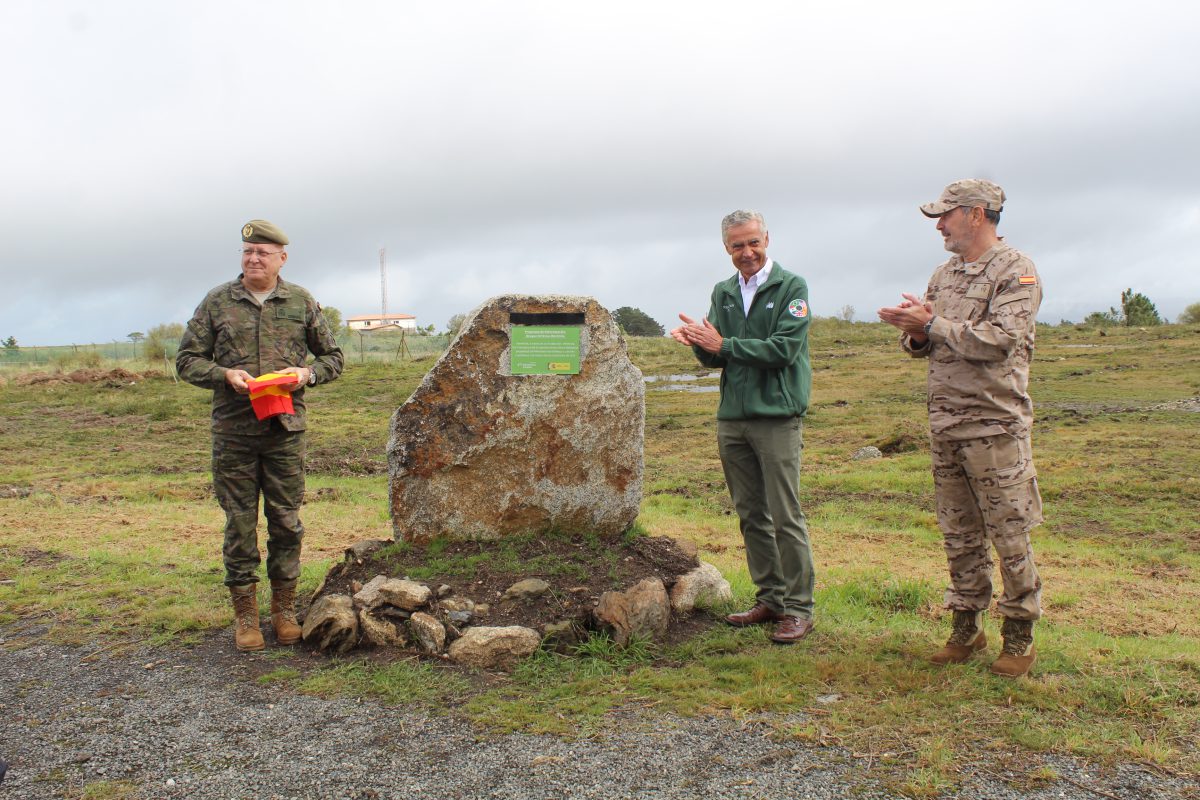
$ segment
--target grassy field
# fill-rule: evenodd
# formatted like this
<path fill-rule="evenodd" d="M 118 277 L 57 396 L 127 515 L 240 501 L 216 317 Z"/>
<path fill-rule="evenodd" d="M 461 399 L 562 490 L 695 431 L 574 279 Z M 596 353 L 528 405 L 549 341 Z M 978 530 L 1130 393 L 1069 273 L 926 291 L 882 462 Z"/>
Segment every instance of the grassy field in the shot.
<path fill-rule="evenodd" d="M 1042 328 L 1031 383 L 1039 420 L 1033 437 L 1047 520 L 1034 535 L 1047 615 L 1036 630 L 1040 659 L 1031 677 L 1011 682 L 989 675 L 985 658 L 940 670 L 923 660 L 948 634 L 948 618 L 939 605 L 947 577 L 934 515 L 924 408 L 924 362 L 903 358 L 888 327 L 821 319 L 813 323 L 814 404 L 806 421 L 802 484 L 818 567 L 817 632 L 798 648 L 773 647 L 762 632 L 720 628 L 680 647 L 616 649 L 594 639 L 581 659 L 540 653 L 505 682 L 473 682 L 458 672 L 405 662 L 377 668 L 352 659 L 306 674 L 282 667 L 271 679 L 302 692 L 375 695 L 389 702 L 448 703 L 490 728 L 580 735 L 604 727 L 609 710 L 634 706 L 685 714 L 770 717 L 780 740 L 847 747 L 911 797 L 936 796 L 982 755 L 1021 767 L 1023 755 L 1054 750 L 1102 760 L 1138 760 L 1172 772 L 1200 772 L 1200 412 L 1190 399 L 1200 396 L 1200 330 L 1182 326 L 1106 331 Z M 231 623 L 218 552 L 222 516 L 208 488 L 208 393 L 156 373 L 135 380 L 29 383 L 29 372 L 0 370 L 0 635 L 13 647 L 41 638 L 93 648 L 185 642 Z M 343 379 L 313 392 L 303 588 L 313 589 L 344 547 L 363 538 L 390 538 L 384 451 L 389 416 L 415 387 L 435 356 L 387 363 L 350 359 Z M 649 532 L 693 540 L 732 582 L 740 606 L 753 598 L 735 518 L 724 486 L 714 440 L 715 392 L 656 389 L 648 384 L 644 499 L 639 524 Z M 647 375 L 704 374 L 687 351 L 667 340 L 630 340 L 631 356 Z M 854 462 L 849 456 L 864 444 L 884 449 L 883 459 Z M 1054 777 L 1031 769 L 1029 786 Z M 988 637 L 998 642 L 998 619 L 991 618 Z"/>

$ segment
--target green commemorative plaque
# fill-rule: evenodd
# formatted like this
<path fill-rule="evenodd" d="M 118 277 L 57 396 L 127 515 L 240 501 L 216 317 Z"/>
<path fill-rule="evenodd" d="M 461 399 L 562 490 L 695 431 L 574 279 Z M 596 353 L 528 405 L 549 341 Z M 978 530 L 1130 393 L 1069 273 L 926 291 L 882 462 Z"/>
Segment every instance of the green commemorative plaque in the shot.
<path fill-rule="evenodd" d="M 578 374 L 580 370 L 580 326 L 570 325 L 512 325 L 510 336 L 510 366 L 512 375 L 561 374 Z"/>

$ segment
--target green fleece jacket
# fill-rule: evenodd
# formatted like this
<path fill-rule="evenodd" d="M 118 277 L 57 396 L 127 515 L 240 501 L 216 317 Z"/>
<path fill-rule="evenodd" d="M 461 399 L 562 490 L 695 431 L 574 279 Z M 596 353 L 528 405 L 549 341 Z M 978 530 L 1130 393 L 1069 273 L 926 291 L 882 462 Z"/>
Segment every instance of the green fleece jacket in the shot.
<path fill-rule="evenodd" d="M 806 281 L 774 262 L 766 282 L 756 290 L 748 316 L 744 313 L 738 273 L 714 287 L 708 318 L 724 338 L 720 352 L 712 354 L 693 346 L 697 359 L 706 366 L 722 368 L 718 420 L 733 420 L 804 416 L 808 407 L 812 381 L 807 332 L 811 315 Z"/>

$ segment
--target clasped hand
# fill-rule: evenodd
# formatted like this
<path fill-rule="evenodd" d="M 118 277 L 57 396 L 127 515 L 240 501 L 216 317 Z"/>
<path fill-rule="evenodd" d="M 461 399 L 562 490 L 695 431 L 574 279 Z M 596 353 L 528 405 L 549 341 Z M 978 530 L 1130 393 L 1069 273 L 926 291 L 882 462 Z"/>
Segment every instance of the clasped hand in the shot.
<path fill-rule="evenodd" d="M 709 353 L 716 354 L 720 352 L 723 339 L 717 329 L 705 317 L 700 324 L 680 312 L 679 317 L 685 324 L 670 331 L 670 335 L 677 341 L 683 344 L 691 346 L 697 346 Z"/>
<path fill-rule="evenodd" d="M 250 389 L 247 382 L 255 378 L 243 369 L 228 369 L 225 374 L 225 381 L 236 393 L 244 395 L 249 394 Z M 278 370 L 278 374 L 294 374 L 298 376 L 296 382 L 283 385 L 289 392 L 293 392 L 307 384 L 312 371 L 309 367 L 290 367 Z"/>
<path fill-rule="evenodd" d="M 880 308 L 877 313 L 881 320 L 901 330 L 918 342 L 923 342 L 926 338 L 924 327 L 933 316 L 932 304 L 924 301 L 912 293 L 903 293 L 901 302 L 895 306 Z"/>

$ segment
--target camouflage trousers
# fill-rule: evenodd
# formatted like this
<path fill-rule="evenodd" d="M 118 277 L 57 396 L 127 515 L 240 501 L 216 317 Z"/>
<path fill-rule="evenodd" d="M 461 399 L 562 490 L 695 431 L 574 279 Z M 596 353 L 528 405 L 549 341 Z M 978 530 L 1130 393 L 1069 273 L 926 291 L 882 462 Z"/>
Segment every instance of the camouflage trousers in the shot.
<path fill-rule="evenodd" d="M 303 431 L 291 432 L 272 427 L 272 432 L 265 435 L 214 434 L 212 465 L 214 492 L 226 516 L 223 546 L 226 585 L 237 586 L 258 582 L 257 571 L 261 560 L 257 542 L 258 500 L 261 493 L 267 524 L 267 576 L 273 580 L 294 580 L 299 576 L 301 545 L 304 529 L 299 517 L 305 486 L 305 440 Z"/>
<path fill-rule="evenodd" d="M 988 609 L 992 598 L 993 561 L 990 547 L 996 547 L 1004 589 L 997 606 L 1005 617 L 1033 621 L 1041 616 L 1040 600 L 1041 582 L 1035 566 L 1029 531 L 1042 521 L 1042 503 L 1036 479 L 1029 436 L 1005 434 L 965 440 L 931 439 L 931 445 L 938 523 L 943 535 L 951 582 L 945 596 L 946 607 L 953 610 L 974 611 Z"/>

